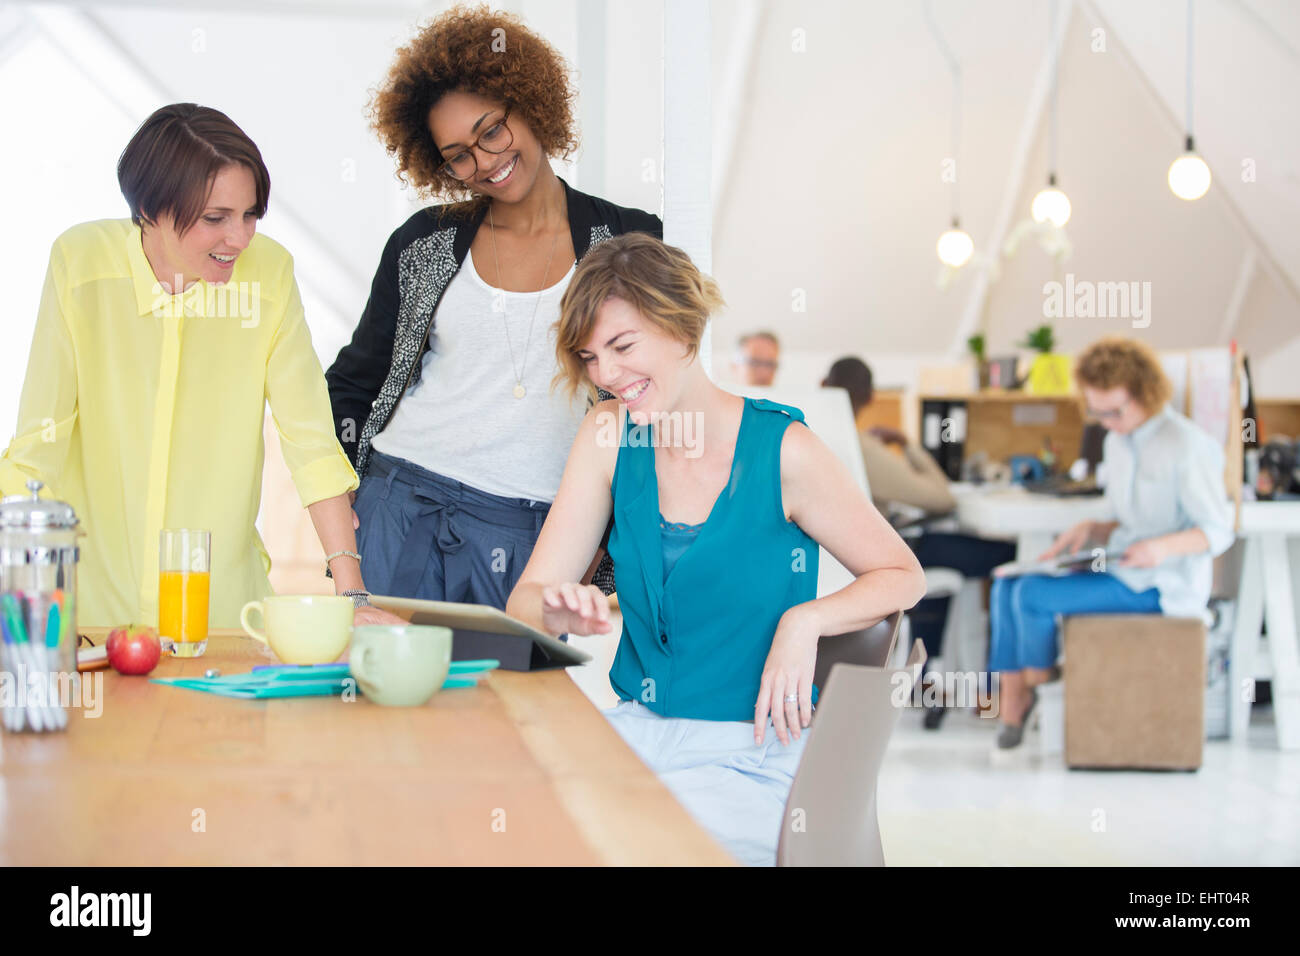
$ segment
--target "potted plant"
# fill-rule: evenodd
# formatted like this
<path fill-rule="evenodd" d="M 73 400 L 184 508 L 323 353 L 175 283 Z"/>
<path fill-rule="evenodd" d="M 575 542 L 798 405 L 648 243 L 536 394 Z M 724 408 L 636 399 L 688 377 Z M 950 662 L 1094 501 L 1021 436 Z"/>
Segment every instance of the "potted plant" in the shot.
<path fill-rule="evenodd" d="M 977 333 L 967 339 L 968 350 L 977 363 L 979 388 L 983 389 L 989 387 L 989 371 L 985 355 L 985 336 L 981 333 Z"/>
<path fill-rule="evenodd" d="M 1027 392 L 1038 395 L 1065 395 L 1073 392 L 1073 385 L 1069 357 L 1062 354 L 1054 353 L 1055 339 L 1051 324 L 1044 324 L 1030 331 L 1018 346 L 1038 352 L 1030 367 L 1027 382 Z"/>

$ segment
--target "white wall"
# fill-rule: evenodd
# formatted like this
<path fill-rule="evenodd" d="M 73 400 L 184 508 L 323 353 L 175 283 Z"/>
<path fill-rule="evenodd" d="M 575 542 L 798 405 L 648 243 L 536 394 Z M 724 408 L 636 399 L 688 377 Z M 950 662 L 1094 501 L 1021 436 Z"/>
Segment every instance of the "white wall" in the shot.
<path fill-rule="evenodd" d="M 189 98 L 223 107 L 255 137 L 267 157 L 275 187 L 264 229 L 294 250 L 317 350 L 327 364 L 355 325 L 384 239 L 417 203 L 394 182 L 392 163 L 366 125 L 367 97 L 417 23 L 446 5 L 412 0 L 212 4 L 135 2 L 10 4 L 0 9 L 1 177 L 8 184 L 6 221 L 23 225 L 0 233 L 0 261 L 12 297 L 0 324 L 0 436 L 11 429 L 48 248 L 59 231 L 83 219 L 126 214 L 113 177 L 117 155 L 140 119 L 163 102 Z M 932 246 L 949 217 L 950 188 L 938 176 L 949 145 L 950 77 L 913 0 L 764 2 L 746 71 L 731 71 L 731 58 L 745 54 L 751 13 L 744 0 L 713 0 L 713 90 L 718 132 L 738 128 L 714 223 L 714 271 L 730 306 L 714 325 L 716 367 L 724 366 L 740 333 L 770 326 L 785 342 L 783 381 L 817 381 L 836 356 L 858 353 L 875 367 L 882 385 L 912 381 L 916 357 L 942 357 L 952 348 L 976 283 L 969 268 L 943 293 Z M 1253 243 L 1265 253 L 1243 299 L 1236 334 L 1255 360 L 1263 394 L 1299 394 L 1288 372 L 1300 329 L 1294 279 L 1300 274 L 1300 103 L 1300 7 L 1275 0 L 1204 0 L 1198 44 L 1198 143 L 1216 171 L 1215 190 L 1199 204 L 1180 204 L 1163 183 L 1180 138 L 1183 4 L 1078 1 L 1062 54 L 1060 171 L 1076 210 L 1068 230 L 1076 252 L 1065 268 L 1083 279 L 1152 281 L 1155 312 L 1148 336 L 1160 348 L 1192 347 L 1217 341 L 1245 251 Z M 965 86 L 961 187 L 963 224 L 986 250 L 1006 192 L 1021 218 L 1045 171 L 1045 126 L 1033 115 L 1023 183 L 1010 182 L 1017 142 L 1045 53 L 1048 8 L 1039 0 L 934 0 L 935 18 L 962 64 Z M 582 152 L 566 175 L 615 201 L 659 212 L 662 198 L 662 3 L 626 0 L 603 7 L 604 110 L 581 150 L 599 151 L 598 184 L 582 182 Z M 994 284 L 983 312 L 992 350 L 1001 350 L 1042 319 L 1042 283 L 1054 274 L 1044 253 L 1027 245 Z M 581 18 L 597 0 L 512 0 L 506 4 L 552 41 L 578 71 L 579 90 L 599 82 L 584 71 Z M 1095 321 L 1058 324 L 1063 347 L 1075 348 L 1110 327 Z M 1106 53 L 1092 52 L 1098 10 L 1110 33 Z M 1244 156 L 1257 161 L 1256 182 L 1235 175 Z M 718 95 L 739 77 L 735 105 Z"/>
<path fill-rule="evenodd" d="M 0 121 L 7 147 L 0 151 L 0 181 L 24 185 L 7 191 L 7 221 L 25 226 L 0 232 L 0 260 L 12 296 L 0 323 L 0 442 L 11 435 L 49 248 L 57 235 L 76 222 L 128 214 L 116 182 L 116 159 L 138 125 L 152 110 L 168 102 L 195 101 L 223 109 L 258 143 L 272 176 L 271 210 L 258 227 L 293 251 L 316 351 L 326 367 L 349 337 L 360 314 L 383 246 L 390 232 L 424 202 L 395 180 L 394 164 L 368 126 L 367 105 L 371 91 L 383 81 L 395 50 L 446 3 L 304 4 L 299 8 L 177 3 L 172 10 L 149 3 L 59 5 L 12 4 L 0 11 Z M 656 2 L 610 11 L 601 42 L 610 74 L 605 82 L 603 135 L 584 140 L 574 161 L 556 167 L 579 188 L 595 189 L 614 202 L 661 211 L 661 8 Z M 530 0 L 504 5 L 542 33 L 573 66 L 580 89 L 583 62 L 574 0 Z M 584 151 L 600 151 L 604 170 L 600 185 L 583 184 L 578 164 Z"/>

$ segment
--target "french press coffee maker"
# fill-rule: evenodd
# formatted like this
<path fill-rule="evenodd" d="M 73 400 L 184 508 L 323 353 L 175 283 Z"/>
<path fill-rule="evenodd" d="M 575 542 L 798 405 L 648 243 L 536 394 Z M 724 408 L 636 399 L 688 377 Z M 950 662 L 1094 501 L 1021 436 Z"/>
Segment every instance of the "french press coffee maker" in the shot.
<path fill-rule="evenodd" d="M 80 687 L 76 667 L 77 628 L 76 623 L 79 520 L 70 504 L 38 497 L 43 483 L 33 479 L 25 483 L 31 495 L 10 496 L 0 500 L 0 646 L 0 712 L 6 732 L 64 730 L 68 724 L 67 709 L 78 700 Z"/>

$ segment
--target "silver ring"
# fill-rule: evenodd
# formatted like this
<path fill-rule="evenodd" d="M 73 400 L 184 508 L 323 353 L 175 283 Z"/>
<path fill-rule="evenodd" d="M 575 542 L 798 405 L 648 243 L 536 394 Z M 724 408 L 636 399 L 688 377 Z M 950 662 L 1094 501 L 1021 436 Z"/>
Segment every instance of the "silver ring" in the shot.
<path fill-rule="evenodd" d="M 786 695 L 784 699 L 786 703 L 797 703 L 799 699 L 797 694 Z"/>

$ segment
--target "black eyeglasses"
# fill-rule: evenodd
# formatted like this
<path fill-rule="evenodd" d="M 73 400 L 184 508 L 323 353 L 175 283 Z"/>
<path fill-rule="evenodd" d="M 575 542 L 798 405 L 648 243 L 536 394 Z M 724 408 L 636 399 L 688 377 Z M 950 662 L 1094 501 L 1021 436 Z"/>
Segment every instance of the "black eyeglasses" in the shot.
<path fill-rule="evenodd" d="M 514 138 L 507 124 L 509 108 L 501 119 L 496 121 L 481 133 L 470 147 L 462 149 L 440 165 L 439 170 L 459 181 L 464 181 L 473 177 L 478 170 L 477 161 L 474 150 L 478 148 L 493 154 L 498 154 L 510 148 Z"/>
<path fill-rule="evenodd" d="M 1110 421 L 1117 421 L 1132 401 L 1131 396 L 1115 409 L 1107 410 L 1099 410 L 1089 407 L 1087 409 L 1088 416 L 1101 422 Z"/>

